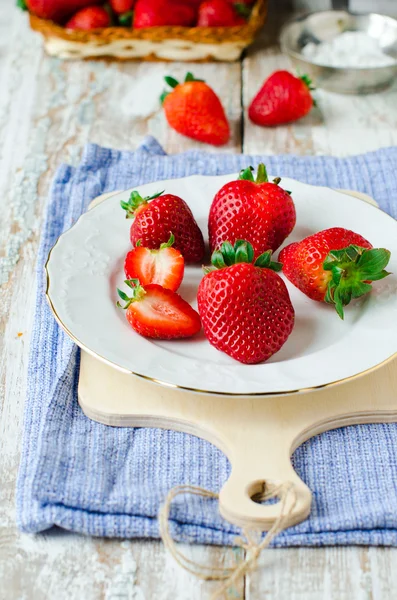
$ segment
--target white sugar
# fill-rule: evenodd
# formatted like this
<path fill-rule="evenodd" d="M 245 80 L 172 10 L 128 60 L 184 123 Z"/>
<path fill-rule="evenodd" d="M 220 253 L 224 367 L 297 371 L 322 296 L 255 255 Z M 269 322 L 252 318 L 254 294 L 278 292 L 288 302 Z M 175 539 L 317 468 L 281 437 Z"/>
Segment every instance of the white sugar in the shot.
<path fill-rule="evenodd" d="M 314 63 L 325 66 L 352 68 L 363 68 L 385 66 L 396 64 L 396 60 L 383 52 L 376 39 L 363 32 L 344 32 L 330 41 L 318 44 L 310 43 L 303 48 L 303 55 Z"/>

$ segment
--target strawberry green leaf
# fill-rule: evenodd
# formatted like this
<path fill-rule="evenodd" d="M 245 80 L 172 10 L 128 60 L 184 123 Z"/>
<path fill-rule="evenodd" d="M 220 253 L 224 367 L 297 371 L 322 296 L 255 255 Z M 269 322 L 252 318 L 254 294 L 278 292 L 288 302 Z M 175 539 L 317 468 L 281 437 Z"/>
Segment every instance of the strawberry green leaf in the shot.
<path fill-rule="evenodd" d="M 120 205 L 122 209 L 126 211 L 126 217 L 127 219 L 135 217 L 135 213 L 138 208 L 139 207 L 146 204 L 150 201 L 160 196 L 164 193 L 164 190 L 158 193 L 151 196 L 145 197 L 143 198 L 138 191 L 134 190 L 136 191 L 131 192 L 128 202 L 120 201 Z"/>
<path fill-rule="evenodd" d="M 176 79 L 170 76 L 165 76 L 164 79 L 167 84 L 172 88 L 176 88 L 175 87 L 180 84 L 179 83 Z"/>
<path fill-rule="evenodd" d="M 278 272 L 282 270 L 282 264 L 278 262 L 272 261 L 271 260 L 272 252 L 273 251 L 269 250 L 259 256 L 256 260 L 254 264 L 259 267 L 262 268 L 268 268 L 276 272 Z"/>
<path fill-rule="evenodd" d="M 254 168 L 251 166 L 241 171 L 239 176 L 239 180 L 245 180 L 254 182 L 259 184 L 268 182 L 268 178 L 266 168 L 264 164 L 260 163 L 257 168 L 257 174 L 255 179 L 254 176 Z"/>
<path fill-rule="evenodd" d="M 230 266 L 234 264 L 235 262 L 235 254 L 233 246 L 229 242 L 225 241 L 222 245 L 220 249 L 224 262 L 226 266 Z"/>
<path fill-rule="evenodd" d="M 241 3 L 234 3 L 234 8 L 237 14 L 242 17 L 246 19 L 250 16 L 251 10 L 251 9 L 247 4 Z"/>
<path fill-rule="evenodd" d="M 132 10 L 122 13 L 118 18 L 119 24 L 122 26 L 127 27 L 131 26 L 132 22 L 133 15 L 133 11 Z"/>
<path fill-rule="evenodd" d="M 325 271 L 330 271 L 331 276 L 325 296 L 324 300 L 328 303 L 333 304 L 339 316 L 343 319 L 344 315 L 343 307 L 349 304 L 351 299 L 358 298 L 370 292 L 372 288 L 370 282 L 382 279 L 390 274 L 385 270 L 390 258 L 390 251 L 382 248 L 374 248 L 368 249 L 355 245 L 351 245 L 343 249 L 330 251 L 323 263 L 323 267 Z"/>
<path fill-rule="evenodd" d="M 219 250 L 215 250 L 212 255 L 211 259 L 212 265 L 218 269 L 219 269 L 223 268 L 227 266 L 224 260 L 223 253 Z"/>
<path fill-rule="evenodd" d="M 195 78 L 193 74 L 190 72 L 188 72 L 185 77 L 184 83 L 191 82 L 204 82 L 204 80 L 203 79 L 199 79 Z"/>
<path fill-rule="evenodd" d="M 248 253 L 248 244 L 249 243 L 245 242 L 243 244 L 239 245 L 235 254 L 234 262 L 237 263 L 246 263 L 253 262 L 249 260 Z"/>
<path fill-rule="evenodd" d="M 268 182 L 268 177 L 266 168 L 264 164 L 260 163 L 257 168 L 257 172 L 256 183 L 264 183 Z"/>
<path fill-rule="evenodd" d="M 217 268 L 222 268 L 239 263 L 245 263 L 252 264 L 254 260 L 254 250 L 252 245 L 250 242 L 243 240 L 237 240 L 234 245 L 234 247 L 228 242 L 223 242 L 220 249 L 213 252 L 211 259 L 212 265 Z M 267 268 L 277 271 L 281 271 L 282 267 L 281 263 L 271 261 L 272 250 L 268 250 L 257 258 L 254 265 L 258 267 Z"/>
<path fill-rule="evenodd" d="M 25 0 L 17 0 L 16 2 L 16 6 L 22 10 L 25 11 L 29 10 L 28 9 L 27 5 Z"/>
<path fill-rule="evenodd" d="M 126 303 L 123 307 L 118 301 L 117 306 L 121 308 L 126 309 L 134 302 L 139 301 L 144 297 L 146 293 L 144 289 L 140 284 L 139 279 L 133 279 L 131 280 L 125 280 L 125 284 L 132 290 L 132 294 L 133 295 L 129 296 L 119 289 L 117 289 L 118 294 L 121 299 Z"/>
<path fill-rule="evenodd" d="M 299 76 L 299 77 L 302 81 L 308 88 L 311 91 L 313 91 L 317 88 L 315 88 L 311 79 L 308 74 L 304 74 L 305 75 Z"/>
<path fill-rule="evenodd" d="M 239 176 L 239 180 L 245 180 L 254 182 L 254 178 L 253 173 L 254 170 L 252 166 L 250 166 L 245 169 L 241 170 Z"/>
<path fill-rule="evenodd" d="M 160 96 L 160 103 L 163 104 L 166 98 L 166 97 L 170 95 L 170 92 L 164 91 Z"/>

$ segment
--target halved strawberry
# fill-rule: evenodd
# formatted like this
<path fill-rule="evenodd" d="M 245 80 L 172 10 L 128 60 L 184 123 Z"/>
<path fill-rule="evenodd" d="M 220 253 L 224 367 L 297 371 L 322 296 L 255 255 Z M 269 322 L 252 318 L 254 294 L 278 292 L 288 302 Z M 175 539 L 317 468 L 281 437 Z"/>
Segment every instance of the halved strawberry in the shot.
<path fill-rule="evenodd" d="M 130 297 L 119 289 L 118 293 L 121 299 L 126 302 L 124 307 L 117 303 L 119 307 L 126 309 L 127 319 L 135 331 L 144 337 L 162 339 L 166 340 L 191 337 L 201 330 L 201 322 L 198 313 L 180 296 L 175 292 L 156 284 L 150 284 L 143 288 L 138 279 L 124 281 L 132 290 L 132 296 Z"/>
<path fill-rule="evenodd" d="M 172 247 L 175 238 L 172 233 L 167 243 L 161 244 L 159 250 L 153 250 L 141 246 L 138 242 L 136 247 L 127 254 L 125 261 L 124 268 L 127 279 L 139 279 L 141 285 L 145 286 L 149 284 L 156 284 L 176 292 L 182 281 L 184 273 L 184 259 L 180 251 Z"/>

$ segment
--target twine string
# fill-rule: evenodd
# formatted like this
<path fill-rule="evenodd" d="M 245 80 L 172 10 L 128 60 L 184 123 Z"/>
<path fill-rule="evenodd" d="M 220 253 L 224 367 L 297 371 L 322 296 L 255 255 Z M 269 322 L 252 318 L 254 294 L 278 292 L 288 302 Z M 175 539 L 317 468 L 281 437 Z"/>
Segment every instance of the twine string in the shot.
<path fill-rule="evenodd" d="M 174 541 L 170 532 L 170 512 L 172 503 L 177 496 L 189 494 L 205 498 L 218 499 L 219 495 L 202 487 L 189 485 L 179 485 L 170 490 L 159 512 L 159 525 L 161 538 L 166 548 L 181 567 L 198 578 L 205 581 L 215 580 L 224 582 L 215 591 L 210 600 L 215 600 L 227 592 L 230 587 L 246 574 L 256 569 L 258 560 L 262 550 L 268 547 L 273 539 L 284 529 L 288 526 L 288 522 L 297 502 L 297 497 L 295 487 L 291 482 L 286 482 L 279 485 L 265 485 L 263 492 L 255 495 L 255 501 L 260 502 L 277 497 L 280 501 L 280 509 L 279 514 L 263 539 L 261 531 L 243 528 L 243 537 L 236 538 L 235 543 L 245 551 L 245 557 L 230 567 L 217 567 L 201 564 L 186 557 L 178 548 Z M 290 498 L 291 500 L 288 510 L 286 508 Z"/>

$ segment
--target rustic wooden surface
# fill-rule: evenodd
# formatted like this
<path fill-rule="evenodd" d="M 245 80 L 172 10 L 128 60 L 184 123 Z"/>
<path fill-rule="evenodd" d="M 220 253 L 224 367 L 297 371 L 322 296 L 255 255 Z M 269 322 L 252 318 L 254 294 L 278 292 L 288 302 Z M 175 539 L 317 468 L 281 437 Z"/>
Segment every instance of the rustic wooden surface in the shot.
<path fill-rule="evenodd" d="M 225 152 L 249 152 L 347 155 L 397 143 L 396 92 L 392 90 L 369 98 L 347 97 L 318 92 L 319 109 L 297 124 L 272 130 L 253 127 L 245 117 L 245 107 L 266 75 L 287 62 L 270 43 L 272 27 L 241 65 L 220 65 L 63 63 L 43 57 L 40 39 L 28 31 L 25 16 L 14 9 L 14 0 L 0 0 L 0 458 L 0 600 L 26 599 L 31 600 L 129 600 L 208 599 L 217 584 L 200 583 L 177 567 L 159 542 L 94 539 L 62 532 L 32 536 L 19 534 L 15 526 L 14 490 L 21 443 L 23 405 L 26 387 L 26 370 L 32 315 L 33 268 L 44 207 L 54 169 L 62 162 L 77 163 L 83 145 L 89 141 L 120 148 L 135 148 L 144 134 L 155 134 L 169 153 L 200 146 L 169 130 L 155 100 L 164 74 L 182 75 L 189 68 L 212 84 L 222 99 L 232 124 L 233 136 Z M 253 600 L 298 600 L 331 599 L 386 600 L 394 597 L 397 585 L 396 548 L 336 548 L 271 550 L 265 552 L 258 571 L 248 577 L 229 597 Z M 219 548 L 185 547 L 190 557 L 220 565 L 231 551 Z"/>

